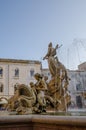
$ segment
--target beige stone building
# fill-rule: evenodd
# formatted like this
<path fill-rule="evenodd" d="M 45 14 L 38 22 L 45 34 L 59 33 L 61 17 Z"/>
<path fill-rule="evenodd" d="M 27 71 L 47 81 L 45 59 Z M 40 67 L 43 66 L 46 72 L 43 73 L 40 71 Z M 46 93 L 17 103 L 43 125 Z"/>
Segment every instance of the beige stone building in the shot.
<path fill-rule="evenodd" d="M 10 97 L 10 96 L 14 95 L 15 86 L 18 84 L 25 84 L 29 86 L 29 83 L 32 82 L 30 81 L 35 82 L 35 80 L 33 76 L 36 73 L 41 73 L 41 62 L 37 61 L 27 60 L 23 60 L 7 59 L 0 59 L 0 97 L 2 96 L 6 97 Z"/>

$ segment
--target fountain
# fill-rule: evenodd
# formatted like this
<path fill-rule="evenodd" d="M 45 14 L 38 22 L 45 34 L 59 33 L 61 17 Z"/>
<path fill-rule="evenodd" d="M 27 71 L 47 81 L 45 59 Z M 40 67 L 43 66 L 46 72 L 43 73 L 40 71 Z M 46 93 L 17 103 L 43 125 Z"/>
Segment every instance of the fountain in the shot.
<path fill-rule="evenodd" d="M 60 48 L 59 47 L 58 43 L 55 48 L 52 47 L 52 43 L 49 43 L 48 47 L 48 51 L 43 60 L 47 59 L 48 60 L 48 64 L 51 75 L 51 79 L 47 84 L 47 77 L 41 74 L 37 73 L 34 76 L 35 80 L 36 78 L 36 83 L 31 82 L 29 87 L 23 84 L 18 85 L 16 88 L 14 96 L 9 99 L 8 98 L 8 103 L 6 107 L 10 114 L 14 113 L 19 115 L 23 114 L 38 113 L 48 113 L 50 109 L 55 113 L 55 111 L 60 112 L 66 112 L 67 110 L 67 108 L 71 101 L 71 97 L 68 90 L 68 86 L 70 78 L 68 77 L 67 72 L 65 66 L 61 63 L 56 55 L 56 49 Z"/>
<path fill-rule="evenodd" d="M 47 59 L 49 68 L 51 74 L 51 78 L 49 82 L 47 82 L 48 77 L 38 73 L 35 74 L 34 77 L 36 79 L 36 83 L 30 82 L 30 86 L 29 87 L 23 84 L 18 85 L 16 88 L 14 96 L 8 99 L 8 104 L 7 102 L 6 108 L 9 114 L 5 117 L 1 117 L 0 120 L 0 125 L 2 130 L 6 128 L 13 130 L 13 128 L 20 130 L 21 128 L 21 130 L 25 129 L 26 130 L 30 129 L 39 130 L 47 130 L 51 129 L 56 130 L 73 130 L 71 129 L 78 130 L 82 130 L 82 126 L 84 130 L 86 129 L 86 118 L 84 117 L 79 117 L 73 116 L 68 115 L 67 110 L 67 109 L 71 102 L 71 98 L 70 94 L 68 90 L 68 86 L 70 79 L 67 74 L 67 72 L 65 66 L 61 63 L 56 55 L 56 48 L 57 50 L 60 46 L 57 44 L 55 48 L 53 48 L 51 41 L 48 46 L 48 51 L 46 55 L 44 56 L 43 60 Z M 4 127 L 4 123 L 6 124 Z M 62 114 L 61 115 L 61 116 L 58 115 Z"/>

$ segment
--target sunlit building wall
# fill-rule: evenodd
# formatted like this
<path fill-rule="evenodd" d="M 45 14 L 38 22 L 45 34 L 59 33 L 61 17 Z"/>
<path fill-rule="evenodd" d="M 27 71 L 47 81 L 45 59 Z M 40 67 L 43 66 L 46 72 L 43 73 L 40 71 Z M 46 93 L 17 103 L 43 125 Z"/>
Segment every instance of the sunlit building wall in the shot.
<path fill-rule="evenodd" d="M 30 81 L 31 82 L 35 82 L 34 74 L 37 73 L 41 73 L 41 62 L 37 61 L 23 60 L 6 59 L 5 59 L 0 59 L 0 96 L 3 96 L 8 97 L 14 95 L 15 86 L 19 84 L 24 84 L 29 86 Z"/>

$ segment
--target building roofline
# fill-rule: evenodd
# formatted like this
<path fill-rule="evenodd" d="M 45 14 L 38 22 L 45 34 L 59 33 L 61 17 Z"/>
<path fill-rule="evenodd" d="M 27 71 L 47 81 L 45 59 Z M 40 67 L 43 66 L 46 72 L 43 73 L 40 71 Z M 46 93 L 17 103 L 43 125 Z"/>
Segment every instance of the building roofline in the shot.
<path fill-rule="evenodd" d="M 35 64 L 33 63 L 37 64 L 41 64 L 41 62 L 37 60 L 27 60 L 15 59 L 10 59 L 0 58 L 0 62 L 9 63 L 9 62 L 12 63 L 21 63 L 30 64 L 28 63 Z"/>
<path fill-rule="evenodd" d="M 79 66 L 86 64 L 86 62 L 84 62 L 78 65 Z"/>

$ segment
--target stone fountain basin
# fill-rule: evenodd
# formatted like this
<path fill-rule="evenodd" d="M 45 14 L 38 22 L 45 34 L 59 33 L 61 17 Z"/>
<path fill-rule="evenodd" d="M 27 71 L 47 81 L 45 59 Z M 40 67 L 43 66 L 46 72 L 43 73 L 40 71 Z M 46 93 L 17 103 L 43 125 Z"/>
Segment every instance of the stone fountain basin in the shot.
<path fill-rule="evenodd" d="M 54 116 L 50 115 L 37 115 L 31 114 L 29 115 L 1 115 L 0 118 L 0 130 L 86 130 L 86 116 L 60 116 L 52 115 Z"/>

